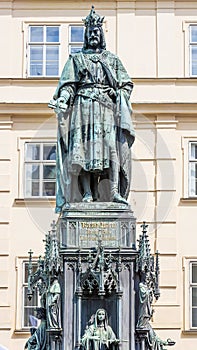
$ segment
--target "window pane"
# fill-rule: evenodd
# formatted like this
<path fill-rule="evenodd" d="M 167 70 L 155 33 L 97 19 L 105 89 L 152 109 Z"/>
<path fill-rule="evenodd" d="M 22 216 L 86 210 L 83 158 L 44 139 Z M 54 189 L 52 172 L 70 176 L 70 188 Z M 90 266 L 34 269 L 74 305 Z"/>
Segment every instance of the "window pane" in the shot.
<path fill-rule="evenodd" d="M 197 75 L 197 46 L 192 46 L 191 49 L 191 69 L 192 67 L 191 71 L 192 75 Z"/>
<path fill-rule="evenodd" d="M 31 64 L 30 67 L 30 76 L 42 76 L 43 74 L 43 66 L 40 62 L 40 64 L 36 63 L 38 64 L 33 63 L 35 64 Z"/>
<path fill-rule="evenodd" d="M 192 306 L 197 306 L 197 288 L 196 287 L 192 287 Z"/>
<path fill-rule="evenodd" d="M 191 152 L 190 159 L 196 159 L 197 161 L 197 144 L 191 144 Z"/>
<path fill-rule="evenodd" d="M 190 196 L 196 196 L 197 194 L 197 163 L 190 163 Z"/>
<path fill-rule="evenodd" d="M 39 183 L 34 181 L 32 183 L 32 188 L 31 195 L 34 196 L 39 196 L 40 192 L 39 194 Z"/>
<path fill-rule="evenodd" d="M 44 165 L 43 168 L 43 175 L 44 179 L 55 179 L 56 177 L 56 166 L 54 165 Z"/>
<path fill-rule="evenodd" d="M 82 45 L 81 47 L 77 46 L 70 46 L 70 53 L 76 53 L 81 51 L 82 49 Z"/>
<path fill-rule="evenodd" d="M 34 312 L 35 307 L 28 307 L 30 308 L 25 307 L 24 310 L 24 318 L 23 323 L 25 327 L 30 327 L 34 325 L 32 323 L 36 324 L 33 322 L 37 321 L 35 319 L 35 310 Z"/>
<path fill-rule="evenodd" d="M 192 62 L 195 61 L 197 61 L 197 46 L 195 45 L 196 46 L 192 46 L 191 50 L 192 48 Z"/>
<path fill-rule="evenodd" d="M 30 49 L 30 62 L 32 63 L 34 61 L 42 62 L 43 60 L 43 46 L 31 46 Z"/>
<path fill-rule="evenodd" d="M 49 42 L 59 42 L 59 27 L 46 27 L 46 41 Z"/>
<path fill-rule="evenodd" d="M 49 76 L 58 76 L 59 74 L 59 66 L 56 62 L 56 64 L 47 64 L 46 67 L 46 75 Z"/>
<path fill-rule="evenodd" d="M 192 73 L 191 71 L 192 75 L 193 76 L 197 76 L 197 63 L 193 64 L 195 63 L 192 63 Z"/>
<path fill-rule="evenodd" d="M 25 160 L 28 161 L 35 160 L 39 160 L 40 158 L 40 146 L 41 145 L 37 144 L 26 143 L 25 146 Z"/>
<path fill-rule="evenodd" d="M 31 26 L 30 29 L 30 42 L 43 42 L 43 27 L 39 26 Z"/>
<path fill-rule="evenodd" d="M 192 283 L 197 283 L 197 264 L 192 264 Z"/>
<path fill-rule="evenodd" d="M 191 42 L 197 42 L 197 26 L 192 26 L 190 27 L 191 31 Z"/>
<path fill-rule="evenodd" d="M 49 61 L 57 61 L 58 63 L 59 59 L 59 47 L 57 46 L 47 46 L 46 49 L 46 60 Z"/>
<path fill-rule="evenodd" d="M 49 76 L 57 76 L 59 73 L 59 47 L 55 46 L 48 46 L 46 49 L 46 75 Z"/>
<path fill-rule="evenodd" d="M 39 179 L 40 177 L 40 166 L 36 164 L 26 164 L 25 167 L 25 177 L 27 180 L 34 179 Z"/>
<path fill-rule="evenodd" d="M 56 145 L 43 145 L 43 159 L 46 160 L 56 160 Z"/>
<path fill-rule="evenodd" d="M 26 164 L 25 167 L 25 193 L 26 197 L 37 196 L 39 196 L 39 190 L 40 184 L 39 186 L 40 171 L 40 167 L 39 165 L 31 164 Z"/>
<path fill-rule="evenodd" d="M 32 306 L 36 306 L 38 303 L 38 294 L 36 290 L 35 291 L 32 296 L 31 300 L 28 299 L 28 287 L 24 287 L 24 306 L 30 307 Z"/>
<path fill-rule="evenodd" d="M 30 49 L 30 75 L 33 76 L 43 75 L 43 47 L 41 46 L 31 46 Z"/>
<path fill-rule="evenodd" d="M 25 263 L 24 264 L 24 283 L 28 283 L 28 262 L 27 262 Z M 35 263 L 32 264 L 33 273 L 35 273 L 37 269 L 37 264 Z"/>
<path fill-rule="evenodd" d="M 70 41 L 73 42 L 83 42 L 84 38 L 84 27 L 80 26 L 72 26 L 70 32 Z"/>
<path fill-rule="evenodd" d="M 43 185 L 43 196 L 55 196 L 55 182 L 44 182 Z"/>
<path fill-rule="evenodd" d="M 38 196 L 40 195 L 39 190 L 39 182 L 37 181 L 30 181 L 26 180 L 26 188 L 25 193 L 26 197 Z"/>
<path fill-rule="evenodd" d="M 197 308 L 192 308 L 192 327 L 197 327 Z"/>

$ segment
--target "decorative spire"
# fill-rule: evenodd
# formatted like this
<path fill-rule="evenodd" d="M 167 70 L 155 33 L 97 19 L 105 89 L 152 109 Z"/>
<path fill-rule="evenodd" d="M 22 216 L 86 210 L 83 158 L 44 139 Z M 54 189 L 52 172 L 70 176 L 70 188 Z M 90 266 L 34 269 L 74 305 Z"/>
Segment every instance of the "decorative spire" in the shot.
<path fill-rule="evenodd" d="M 45 236 L 45 240 L 43 240 L 45 243 L 45 253 L 43 259 L 40 255 L 37 265 L 37 269 L 33 274 L 32 259 L 32 255 L 33 253 L 30 249 L 29 253 L 28 278 L 28 296 L 29 300 L 31 300 L 35 287 L 37 287 L 41 296 L 48 290 L 50 283 L 51 278 L 60 275 L 63 269 L 62 262 L 61 258 L 59 254 L 59 246 L 57 237 L 56 233 L 56 229 L 55 220 L 51 225 L 51 230 Z"/>
<path fill-rule="evenodd" d="M 156 250 L 155 257 L 151 254 L 149 241 L 147 233 L 147 229 L 148 225 L 147 226 L 145 222 L 141 225 L 142 229 L 142 235 L 140 235 L 139 241 L 139 245 L 138 256 L 136 260 L 136 271 L 140 273 L 139 274 L 143 275 L 144 274 L 148 277 L 147 284 L 152 291 L 156 299 L 158 299 L 160 295 L 159 284 L 159 276 L 160 272 L 159 263 L 159 252 L 157 251 Z"/>
<path fill-rule="evenodd" d="M 155 270 L 155 282 L 154 295 L 156 299 L 157 301 L 160 296 L 159 281 L 160 268 L 159 265 L 159 253 L 157 250 L 155 254 L 156 255 Z"/>
<path fill-rule="evenodd" d="M 150 246 L 147 233 L 147 229 L 148 225 L 147 226 L 145 222 L 141 225 L 142 229 L 142 235 L 140 235 L 139 244 L 139 251 L 137 261 L 137 271 L 143 272 L 145 273 L 152 270 L 153 268 L 153 259 L 150 252 Z"/>
<path fill-rule="evenodd" d="M 50 230 L 47 236 L 46 234 L 45 247 L 45 255 L 44 259 L 45 263 L 45 270 L 51 275 L 56 275 L 60 272 L 62 271 L 62 264 L 61 259 L 59 255 L 59 247 L 56 232 L 56 225 L 54 220 L 51 225 L 51 232 Z"/>
<path fill-rule="evenodd" d="M 101 17 L 100 15 L 95 12 L 94 6 L 92 6 L 90 13 L 84 20 L 83 18 L 84 25 L 87 27 L 100 27 L 104 24 L 103 23 L 105 17 Z"/>

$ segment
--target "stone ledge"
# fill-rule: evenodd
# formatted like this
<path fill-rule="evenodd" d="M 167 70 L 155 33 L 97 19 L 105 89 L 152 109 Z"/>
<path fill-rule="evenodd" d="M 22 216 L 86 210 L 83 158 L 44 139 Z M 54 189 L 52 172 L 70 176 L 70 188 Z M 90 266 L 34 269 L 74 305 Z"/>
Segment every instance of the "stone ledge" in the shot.
<path fill-rule="evenodd" d="M 37 206 L 49 204 L 55 206 L 55 198 L 27 198 L 29 199 L 21 198 L 15 198 L 14 201 L 14 206 Z"/>

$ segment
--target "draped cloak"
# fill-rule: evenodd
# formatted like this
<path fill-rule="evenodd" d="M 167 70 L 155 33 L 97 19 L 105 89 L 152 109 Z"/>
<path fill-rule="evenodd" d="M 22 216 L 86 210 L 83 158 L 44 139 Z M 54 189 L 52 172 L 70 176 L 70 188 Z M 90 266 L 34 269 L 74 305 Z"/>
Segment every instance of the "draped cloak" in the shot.
<path fill-rule="evenodd" d="M 130 183 L 131 171 L 130 148 L 134 140 L 134 132 L 131 117 L 131 107 L 129 101 L 133 86 L 130 78 L 118 57 L 108 51 L 104 50 L 99 53 L 93 53 L 86 49 L 82 52 L 70 55 L 68 60 L 65 65 L 54 96 L 55 101 L 65 92 L 69 94 L 68 107 L 67 111 L 59 114 L 58 119 L 57 169 L 56 207 L 56 211 L 60 212 L 63 205 L 72 201 L 79 201 L 80 191 L 76 191 L 77 185 L 76 180 L 79 176 L 81 169 L 97 174 L 104 177 L 111 165 L 111 161 L 118 162 L 119 170 L 119 190 L 121 195 L 127 199 Z M 114 90 L 114 96 L 110 96 L 109 89 Z"/>
<path fill-rule="evenodd" d="M 40 325 L 36 330 L 34 334 L 29 338 L 27 342 L 27 346 L 28 350 L 46 350 L 46 320 L 42 320 Z"/>

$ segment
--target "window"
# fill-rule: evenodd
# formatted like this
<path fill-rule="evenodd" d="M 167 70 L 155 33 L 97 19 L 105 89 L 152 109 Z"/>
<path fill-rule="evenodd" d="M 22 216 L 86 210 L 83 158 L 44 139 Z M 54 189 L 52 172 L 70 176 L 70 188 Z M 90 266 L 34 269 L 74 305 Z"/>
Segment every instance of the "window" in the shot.
<path fill-rule="evenodd" d="M 197 330 L 197 256 L 185 256 L 182 261 L 183 263 L 183 291 L 184 295 L 183 300 L 183 332 L 190 333 L 195 332 L 196 334 Z"/>
<path fill-rule="evenodd" d="M 192 197 L 196 197 L 197 195 L 197 142 L 190 142 L 189 145 L 189 196 Z"/>
<path fill-rule="evenodd" d="M 190 40 L 189 38 L 190 46 L 190 75 L 193 76 L 197 76 L 197 25 L 190 25 L 189 28 L 189 34 Z"/>
<path fill-rule="evenodd" d="M 36 143 L 29 142 L 25 142 L 25 170 L 24 168 L 25 175 L 25 198 L 34 197 L 48 197 L 55 196 L 56 170 L 56 143 L 44 142 L 34 142 Z"/>
<path fill-rule="evenodd" d="M 73 26 L 69 26 L 69 53 L 75 53 L 81 51 L 82 47 L 83 47 L 84 35 L 84 26 L 75 26 L 71 25 Z"/>
<path fill-rule="evenodd" d="M 60 38 L 60 26 L 35 25 L 36 26 L 29 26 L 28 54 L 29 59 L 28 70 L 28 76 L 32 77 L 41 76 L 41 77 L 46 76 L 51 76 L 51 77 L 59 75 L 59 60 Z"/>
<path fill-rule="evenodd" d="M 190 262 L 190 306 L 191 304 L 190 313 L 190 320 L 191 328 L 197 328 L 197 261 L 195 262 Z"/>
<path fill-rule="evenodd" d="M 23 307 L 22 324 L 22 328 L 37 326 L 36 321 L 34 314 L 35 306 L 36 308 L 39 304 L 39 300 L 38 291 L 35 291 L 33 295 L 31 300 L 29 301 L 27 296 L 28 288 L 28 262 L 23 262 L 23 282 L 22 286 L 23 296 L 22 298 L 23 302 Z M 33 263 L 33 272 L 35 272 L 37 268 L 37 264 L 35 263 Z"/>

